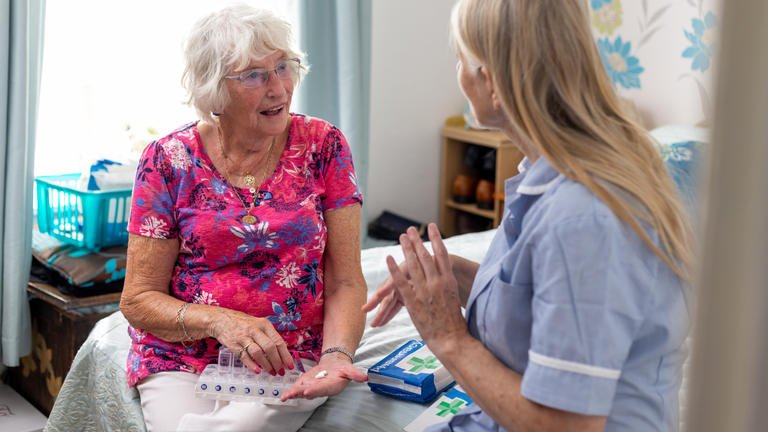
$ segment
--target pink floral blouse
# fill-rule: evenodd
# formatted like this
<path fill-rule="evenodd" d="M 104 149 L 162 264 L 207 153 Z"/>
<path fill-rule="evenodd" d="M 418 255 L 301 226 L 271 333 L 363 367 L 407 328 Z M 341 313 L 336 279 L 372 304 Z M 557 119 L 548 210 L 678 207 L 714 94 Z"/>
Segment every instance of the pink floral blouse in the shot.
<path fill-rule="evenodd" d="M 140 161 L 134 188 L 132 210 L 128 228 L 130 233 L 161 239 L 180 238 L 180 251 L 169 287 L 170 295 L 189 303 L 215 305 L 266 318 L 273 323 L 294 356 L 318 360 L 323 338 L 323 257 L 327 236 L 324 212 L 363 202 L 355 176 L 349 145 L 338 129 L 319 119 L 293 114 L 287 143 L 275 170 L 258 191 L 252 213 L 258 219 L 252 226 L 241 221 L 247 213 L 228 181 L 216 170 L 201 144 L 196 122 L 187 125 L 148 145 Z M 196 341 L 189 347 L 164 341 L 143 330 L 129 327 L 132 344 L 127 360 L 127 379 L 132 387 L 142 378 L 156 372 L 176 370 L 200 373 L 208 363 L 217 361 L 219 342 L 211 337 Z M 238 192 L 247 205 L 253 195 L 247 190 L 237 188 Z"/>

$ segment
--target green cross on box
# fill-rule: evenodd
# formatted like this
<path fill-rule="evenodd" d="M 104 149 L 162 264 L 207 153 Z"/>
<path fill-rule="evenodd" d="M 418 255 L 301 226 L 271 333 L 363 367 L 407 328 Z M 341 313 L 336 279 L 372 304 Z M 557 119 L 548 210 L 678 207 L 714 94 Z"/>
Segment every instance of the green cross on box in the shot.
<path fill-rule="evenodd" d="M 458 413 L 464 407 L 462 406 L 466 401 L 457 398 L 453 400 L 449 405 L 446 401 L 441 401 L 437 406 L 438 409 L 441 410 L 437 415 L 441 417 L 447 416 L 449 412 L 454 415 Z"/>
<path fill-rule="evenodd" d="M 430 356 L 425 359 L 422 359 L 418 357 L 413 357 L 406 362 L 413 367 L 408 372 L 419 373 L 425 369 L 437 369 L 441 365 L 435 356 Z"/>

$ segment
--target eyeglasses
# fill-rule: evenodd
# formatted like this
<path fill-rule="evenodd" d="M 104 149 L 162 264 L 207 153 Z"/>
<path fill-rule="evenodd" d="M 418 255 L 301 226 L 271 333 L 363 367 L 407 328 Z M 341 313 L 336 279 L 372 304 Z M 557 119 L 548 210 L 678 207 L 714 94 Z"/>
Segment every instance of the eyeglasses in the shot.
<path fill-rule="evenodd" d="M 242 86 L 246 88 L 255 88 L 260 87 L 266 84 L 269 78 L 269 72 L 274 71 L 279 78 L 284 79 L 290 78 L 295 76 L 299 73 L 300 67 L 300 59 L 296 58 L 284 61 L 272 69 L 263 69 L 261 68 L 249 70 L 242 73 L 238 76 L 226 76 L 223 78 L 239 80 Z"/>

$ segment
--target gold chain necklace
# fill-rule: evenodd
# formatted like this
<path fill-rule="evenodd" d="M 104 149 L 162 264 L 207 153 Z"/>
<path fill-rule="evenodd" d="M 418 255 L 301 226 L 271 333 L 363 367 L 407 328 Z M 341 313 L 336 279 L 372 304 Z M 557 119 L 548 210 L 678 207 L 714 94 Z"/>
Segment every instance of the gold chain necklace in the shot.
<path fill-rule="evenodd" d="M 218 121 L 216 123 L 217 127 L 217 131 L 220 150 L 225 161 L 226 166 L 226 161 L 230 160 L 223 146 L 223 142 Z M 252 188 L 255 182 L 255 177 L 249 173 L 251 172 L 246 170 L 246 174 L 244 178 L 245 183 L 247 187 Z M 271 154 L 272 149 L 275 143 L 277 136 L 273 136 L 268 152 Z M 237 170 L 243 171 L 241 167 L 232 160 L 232 163 L 239 169 Z M 256 169 L 264 159 L 263 159 L 256 165 Z"/>
<path fill-rule="evenodd" d="M 255 197 L 257 190 L 255 183 L 255 179 L 247 170 L 245 179 L 246 185 L 251 187 L 250 188 L 251 195 L 250 206 L 246 206 L 246 205 L 240 194 L 236 189 L 236 186 L 230 182 L 233 187 L 233 191 L 243 206 L 247 213 L 242 219 L 243 222 L 247 224 L 252 225 L 257 222 L 257 218 L 250 213 L 254 207 Z M 276 139 L 274 135 L 268 151 L 268 155 L 266 165 L 261 169 L 260 181 L 258 184 L 259 188 L 266 179 L 267 170 L 270 164 L 274 146 Z M 232 178 L 228 170 L 227 163 L 230 160 L 223 147 L 221 135 L 219 126 L 217 121 L 217 131 L 218 135 L 220 152 L 224 160 L 224 169 L 228 179 Z M 242 171 L 240 167 L 232 161 L 232 163 Z M 257 167 L 260 165 L 261 161 L 257 165 Z"/>

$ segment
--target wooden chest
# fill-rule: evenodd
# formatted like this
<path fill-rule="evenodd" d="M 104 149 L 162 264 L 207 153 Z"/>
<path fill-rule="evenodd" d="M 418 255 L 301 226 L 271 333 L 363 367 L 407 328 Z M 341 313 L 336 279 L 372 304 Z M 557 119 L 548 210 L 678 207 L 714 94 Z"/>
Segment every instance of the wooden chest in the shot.
<path fill-rule="evenodd" d="M 7 383 L 45 415 L 49 415 L 63 382 L 76 354 L 97 322 L 112 312 L 84 315 L 81 308 L 104 305 L 120 301 L 120 293 L 116 293 L 84 298 L 77 298 L 64 295 L 55 288 L 48 285 L 31 283 L 28 290 L 37 297 L 30 300 L 32 323 L 32 354 L 21 359 L 20 367 L 10 368 Z"/>

